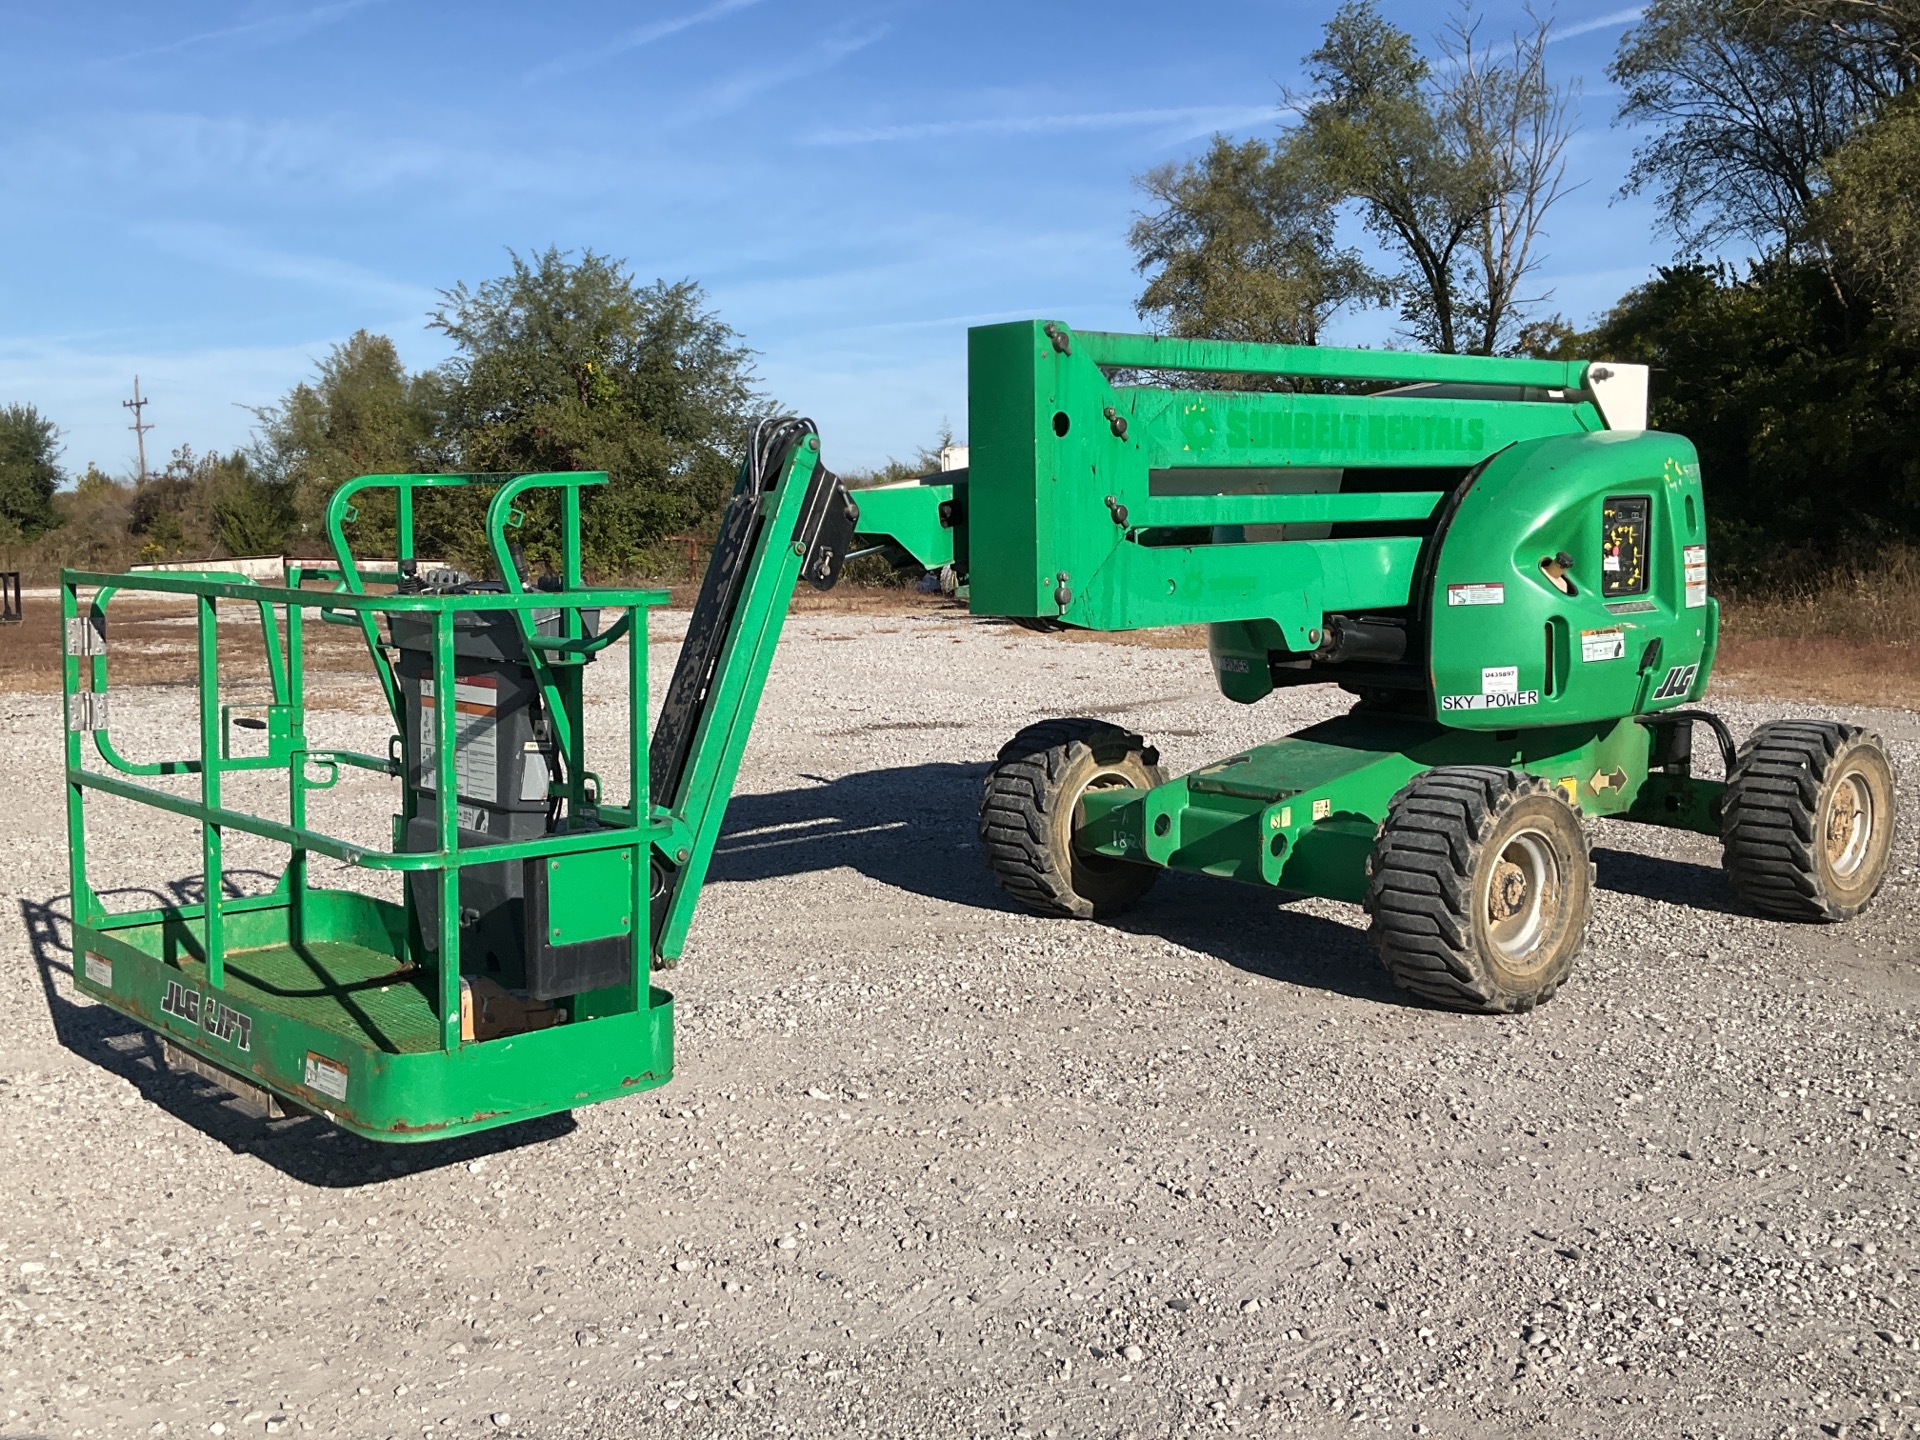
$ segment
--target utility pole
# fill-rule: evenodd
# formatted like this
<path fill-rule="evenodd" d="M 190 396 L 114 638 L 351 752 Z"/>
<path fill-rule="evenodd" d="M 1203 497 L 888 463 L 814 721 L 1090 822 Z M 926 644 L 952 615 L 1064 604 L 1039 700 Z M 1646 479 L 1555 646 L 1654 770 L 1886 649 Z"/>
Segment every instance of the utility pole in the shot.
<path fill-rule="evenodd" d="M 139 463 L 139 483 L 144 484 L 147 474 L 144 446 L 144 436 L 146 431 L 154 428 L 151 422 L 144 422 L 142 410 L 149 401 L 141 397 L 138 375 L 134 379 L 134 395 L 132 399 L 123 401 L 123 407 L 130 409 L 135 415 L 135 422 L 128 427 L 136 433 Z"/>

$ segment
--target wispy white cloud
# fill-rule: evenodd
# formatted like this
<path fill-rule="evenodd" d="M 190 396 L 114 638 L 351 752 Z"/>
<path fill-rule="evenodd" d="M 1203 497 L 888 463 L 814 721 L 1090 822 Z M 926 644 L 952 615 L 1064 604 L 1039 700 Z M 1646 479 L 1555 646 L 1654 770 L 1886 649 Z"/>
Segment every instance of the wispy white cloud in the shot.
<path fill-rule="evenodd" d="M 329 292 L 366 304 L 390 307 L 395 311 L 422 316 L 438 297 L 433 289 L 398 280 L 342 259 L 285 250 L 261 244 L 229 228 L 200 222 L 150 222 L 133 226 L 133 233 L 140 239 L 212 268 L 253 278 L 284 282 Z"/>
<path fill-rule="evenodd" d="M 1059 114 L 1013 115 L 854 128 L 839 128 L 817 131 L 804 140 L 809 145 L 838 146 L 938 139 L 970 135 L 1009 136 L 1044 133 L 1148 128 L 1158 126 L 1198 126 L 1196 133 L 1233 129 L 1263 119 L 1273 118 L 1278 107 L 1271 103 L 1256 107 L 1188 107 Z"/>
<path fill-rule="evenodd" d="M 704 122 L 741 109 L 762 94 L 791 83 L 817 75 L 882 39 L 889 27 L 882 25 L 862 33 L 845 33 L 829 36 L 800 54 L 780 64 L 739 72 L 720 81 L 673 116 L 669 124 L 676 127 L 695 122 Z"/>
<path fill-rule="evenodd" d="M 763 0 L 713 0 L 700 9 L 633 27 L 603 44 L 558 56 L 535 67 L 523 77 L 525 84 L 537 84 L 570 75 L 701 25 L 707 24 L 758 4 Z"/>
<path fill-rule="evenodd" d="M 193 34 L 170 41 L 105 58 L 95 63 L 108 65 L 174 53 L 205 44 L 227 41 L 273 44 L 298 38 L 314 30 L 339 21 L 348 15 L 380 0 L 333 0 L 329 3 L 290 13 L 277 14 Z"/>
<path fill-rule="evenodd" d="M 1550 42 L 1563 40 L 1600 30 L 1621 26 L 1638 20 L 1644 12 L 1644 4 L 1620 9 L 1568 26 L 1554 26 L 1550 33 Z"/>
<path fill-rule="evenodd" d="M 582 174 L 616 170 L 622 155 L 589 151 L 571 137 L 531 144 L 517 136 L 481 126 L 442 138 L 426 126 L 391 135 L 349 116 L 327 119 L 134 111 L 93 113 L 0 135 L 0 196 L 16 189 L 44 205 L 55 199 L 94 210 L 108 194 L 147 213 L 178 211 L 204 196 L 243 197 L 247 207 L 379 194 L 465 207 L 511 197 L 577 194 Z"/>

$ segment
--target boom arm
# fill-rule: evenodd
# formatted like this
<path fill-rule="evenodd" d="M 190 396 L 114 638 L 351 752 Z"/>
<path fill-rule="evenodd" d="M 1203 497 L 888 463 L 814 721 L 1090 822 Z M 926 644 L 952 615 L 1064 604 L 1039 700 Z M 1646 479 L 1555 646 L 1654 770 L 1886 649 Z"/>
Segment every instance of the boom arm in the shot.
<path fill-rule="evenodd" d="M 673 839 L 654 845 L 651 880 L 654 962 L 664 966 L 677 962 L 702 887 L 794 587 L 802 579 L 823 590 L 837 583 L 859 512 L 840 481 L 820 463 L 818 435 L 808 419 L 763 420 L 755 426 L 654 732 L 650 754 L 650 789 L 654 814 L 670 820 Z"/>

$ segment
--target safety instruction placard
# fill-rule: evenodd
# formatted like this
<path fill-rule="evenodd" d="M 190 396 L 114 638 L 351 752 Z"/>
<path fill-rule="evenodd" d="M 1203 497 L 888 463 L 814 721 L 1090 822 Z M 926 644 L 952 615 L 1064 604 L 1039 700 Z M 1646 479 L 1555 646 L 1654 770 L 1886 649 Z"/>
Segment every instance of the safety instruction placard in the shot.
<path fill-rule="evenodd" d="M 1457 606 L 1504 605 L 1504 584 L 1500 582 L 1450 584 L 1447 588 L 1447 602 L 1450 607 Z"/>
<path fill-rule="evenodd" d="M 455 763 L 457 796 L 494 803 L 498 797 L 498 748 L 497 681 L 491 676 L 472 676 L 455 681 L 456 738 Z M 431 787 L 435 782 L 439 728 L 435 685 L 430 679 L 420 682 L 420 730 L 419 749 L 424 785 Z"/>
<path fill-rule="evenodd" d="M 349 1071 L 346 1065 L 309 1050 L 305 1055 L 303 1078 L 306 1087 L 340 1101 L 347 1099 Z"/>
<path fill-rule="evenodd" d="M 1685 573 L 1685 605 L 1689 608 L 1703 608 L 1707 603 L 1707 547 L 1703 545 L 1684 546 L 1683 554 Z"/>
<path fill-rule="evenodd" d="M 1595 630 L 1582 630 L 1581 635 L 1582 660 L 1589 663 L 1622 659 L 1625 655 L 1625 633 L 1618 628 Z"/>

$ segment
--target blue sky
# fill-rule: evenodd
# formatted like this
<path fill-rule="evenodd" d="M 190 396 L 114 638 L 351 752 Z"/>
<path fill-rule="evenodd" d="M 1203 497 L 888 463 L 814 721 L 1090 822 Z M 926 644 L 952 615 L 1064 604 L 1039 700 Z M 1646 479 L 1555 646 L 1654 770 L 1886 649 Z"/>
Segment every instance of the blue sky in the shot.
<path fill-rule="evenodd" d="M 500 274 L 507 248 L 588 247 L 627 259 L 639 279 L 694 277 L 755 351 L 766 391 L 820 422 L 830 460 L 846 469 L 913 452 L 947 420 L 965 436 L 964 329 L 973 323 L 1046 314 L 1084 328 L 1139 329 L 1131 304 L 1140 287 L 1124 242 L 1140 170 L 1196 152 L 1213 132 L 1268 135 L 1335 0 L 1219 0 L 1196 5 L 668 0 L 653 5 L 332 0 L 328 3 L 0 3 L 10 82 L 0 96 L 0 402 L 33 402 L 66 432 L 66 465 L 132 471 L 133 442 L 121 404 L 137 371 L 150 404 L 149 460 L 184 442 L 202 450 L 245 443 L 254 406 L 271 404 L 356 327 L 389 333 L 415 368 L 444 359 L 445 345 L 423 322 L 441 287 Z M 1583 322 L 1672 253 L 1645 200 L 1613 200 L 1631 153 L 1602 70 L 1635 8 L 1562 11 L 1552 64 L 1584 87 L 1569 177 L 1583 183 L 1550 218 L 1548 306 Z M 1384 10 L 1424 39 L 1446 16 L 1442 5 L 1386 0 Z M 1380 313 L 1343 322 L 1336 340 L 1389 344 L 1391 319 Z M 1504 35 L 1521 17 L 1517 2 L 1485 0 L 1488 31 Z"/>

